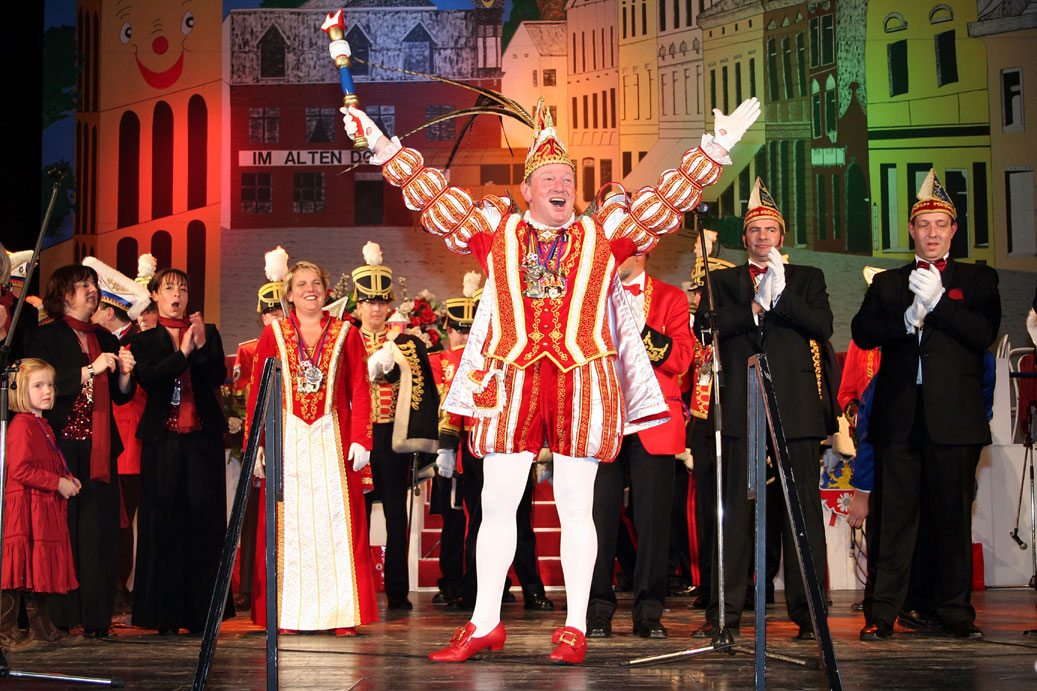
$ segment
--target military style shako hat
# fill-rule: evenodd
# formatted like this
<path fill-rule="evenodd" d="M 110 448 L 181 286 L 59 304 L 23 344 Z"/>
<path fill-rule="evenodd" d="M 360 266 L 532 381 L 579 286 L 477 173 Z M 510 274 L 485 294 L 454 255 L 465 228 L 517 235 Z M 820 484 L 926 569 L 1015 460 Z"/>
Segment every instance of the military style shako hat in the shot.
<path fill-rule="evenodd" d="M 956 209 L 949 195 L 936 175 L 934 169 L 930 169 L 917 194 L 918 201 L 913 205 L 909 219 L 910 223 L 920 214 L 936 212 L 941 212 L 950 215 L 952 219 L 956 221 Z"/>
<path fill-rule="evenodd" d="M 94 257 L 90 256 L 83 259 L 82 264 L 93 269 L 97 273 L 100 296 L 100 303 L 115 307 L 125 312 L 130 320 L 135 321 L 143 312 L 150 302 L 150 295 L 146 288 L 117 270 Z"/>
<path fill-rule="evenodd" d="M 275 309 L 283 309 L 282 300 L 284 288 L 283 282 L 288 270 L 288 253 L 279 245 L 274 250 L 264 253 L 265 274 L 268 281 L 259 288 L 258 293 L 257 312 L 262 314 Z"/>
<path fill-rule="evenodd" d="M 764 218 L 769 218 L 777 221 L 784 235 L 786 229 L 785 220 L 778 209 L 774 200 L 760 178 L 757 177 L 748 202 L 748 210 L 744 219 L 743 227 L 748 228 L 752 222 Z"/>
<path fill-rule="evenodd" d="M 367 242 L 363 248 L 365 264 L 353 270 L 352 275 L 354 286 L 353 298 L 355 302 L 360 302 L 372 300 L 382 300 L 391 302 L 395 300 L 392 271 L 389 267 L 382 265 L 382 252 L 380 246 L 373 242 Z"/>
<path fill-rule="evenodd" d="M 524 169 L 524 180 L 528 178 L 536 169 L 545 165 L 560 163 L 568 165 L 575 172 L 575 165 L 567 153 L 566 148 L 557 135 L 549 109 L 542 98 L 537 103 L 534 116 L 534 141 L 528 152 Z"/>
<path fill-rule="evenodd" d="M 481 277 L 479 273 L 472 271 L 464 274 L 462 297 L 449 298 L 445 300 L 446 316 L 447 324 L 457 329 L 470 329 L 474 320 L 477 302 L 474 296 L 479 287 Z"/>

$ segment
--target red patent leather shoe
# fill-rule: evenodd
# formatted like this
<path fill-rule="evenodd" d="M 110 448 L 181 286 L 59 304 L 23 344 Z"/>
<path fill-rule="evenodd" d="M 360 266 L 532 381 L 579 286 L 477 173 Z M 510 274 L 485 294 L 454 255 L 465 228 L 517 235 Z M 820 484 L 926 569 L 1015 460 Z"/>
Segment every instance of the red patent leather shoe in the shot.
<path fill-rule="evenodd" d="M 429 655 L 430 660 L 436 662 L 463 662 L 476 653 L 487 648 L 492 651 L 499 651 L 504 645 L 506 638 L 506 632 L 501 622 L 488 634 L 481 637 L 472 637 L 477 628 L 470 621 L 455 632 L 448 646 Z"/>
<path fill-rule="evenodd" d="M 587 647 L 585 635 L 577 629 L 569 626 L 556 628 L 552 641 L 558 645 L 548 658 L 553 662 L 567 664 L 579 664 L 583 662 Z"/>
<path fill-rule="evenodd" d="M 277 633 L 280 635 L 292 635 L 300 633 L 298 630 L 279 628 Z"/>
<path fill-rule="evenodd" d="M 353 627 L 341 627 L 334 629 L 334 634 L 337 636 L 354 637 L 358 635 L 356 629 Z"/>

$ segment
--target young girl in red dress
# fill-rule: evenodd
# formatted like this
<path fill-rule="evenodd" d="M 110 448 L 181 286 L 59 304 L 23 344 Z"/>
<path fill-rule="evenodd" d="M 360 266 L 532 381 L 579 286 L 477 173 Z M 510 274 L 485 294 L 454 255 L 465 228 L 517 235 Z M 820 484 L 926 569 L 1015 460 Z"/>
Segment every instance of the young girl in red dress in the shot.
<path fill-rule="evenodd" d="M 10 422 L 7 438 L 6 471 L 2 560 L 2 606 L 0 610 L 0 646 L 7 648 L 19 646 L 24 637 L 17 621 L 20 602 L 24 599 L 29 622 L 29 641 L 56 642 L 65 635 L 54 627 L 47 613 L 45 593 L 66 593 L 79 587 L 75 574 L 67 521 L 67 499 L 80 491 L 81 484 L 69 471 L 63 456 L 58 449 L 54 433 L 42 413 L 52 407 L 55 398 L 54 369 L 42 359 L 28 358 L 22 360 L 14 381 L 10 408 L 17 413 Z"/>

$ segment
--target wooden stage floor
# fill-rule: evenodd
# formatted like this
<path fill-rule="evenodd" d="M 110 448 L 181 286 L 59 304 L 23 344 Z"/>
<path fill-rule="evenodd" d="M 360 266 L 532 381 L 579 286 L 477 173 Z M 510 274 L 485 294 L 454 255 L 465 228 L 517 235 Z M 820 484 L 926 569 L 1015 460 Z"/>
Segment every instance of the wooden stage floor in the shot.
<path fill-rule="evenodd" d="M 579 667 L 555 667 L 546 662 L 552 630 L 563 623 L 563 593 L 554 591 L 555 613 L 527 613 L 520 603 L 505 605 L 503 618 L 509 637 L 502 652 L 481 654 L 464 664 L 433 665 L 425 659 L 428 652 L 444 644 L 468 615 L 431 604 L 432 593 L 411 593 L 415 609 L 408 613 L 382 611 L 383 621 L 363 628 L 360 637 L 344 638 L 318 634 L 282 636 L 280 682 L 282 689 L 565 689 L 745 689 L 753 687 L 753 656 L 712 653 L 655 666 L 627 668 L 618 664 L 631 658 L 699 647 L 702 643 L 689 634 L 705 620 L 702 611 L 686 609 L 688 599 L 671 599 L 663 621 L 670 631 L 668 640 L 634 639 L 630 633 L 630 596 L 621 596 L 612 639 L 591 639 L 585 664 Z M 977 592 L 973 596 L 985 641 L 962 641 L 934 633 L 919 633 L 898 628 L 893 641 L 862 643 L 857 639 L 863 616 L 850 610 L 856 594 L 849 591 L 834 592 L 830 622 L 844 687 L 850 689 L 1037 689 L 1037 638 L 1023 637 L 1023 630 L 1037 628 L 1036 594 L 1030 589 Z M 84 641 L 74 647 L 30 649 L 7 654 L 12 670 L 123 677 L 127 689 L 190 689 L 201 639 L 187 635 L 166 639 L 139 629 L 119 626 L 116 639 Z M 208 685 L 212 689 L 261 689 L 266 682 L 263 633 L 251 625 L 246 614 L 223 624 Z M 816 666 L 812 670 L 772 660 L 768 665 L 768 686 L 774 689 L 816 689 L 825 687 L 824 673 L 816 668 L 818 654 L 816 644 L 791 640 L 797 630 L 786 618 L 780 592 L 778 605 L 768 608 L 768 647 L 773 651 L 804 657 Z M 0 686 L 26 689 L 93 688 L 32 680 L 4 679 Z M 751 612 L 746 612 L 739 643 L 752 646 Z"/>

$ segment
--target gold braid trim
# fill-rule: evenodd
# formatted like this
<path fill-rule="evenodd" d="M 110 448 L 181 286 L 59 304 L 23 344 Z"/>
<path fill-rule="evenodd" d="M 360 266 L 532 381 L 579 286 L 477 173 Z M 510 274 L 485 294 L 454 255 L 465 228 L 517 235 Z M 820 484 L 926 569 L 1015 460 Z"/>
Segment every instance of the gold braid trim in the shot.
<path fill-rule="evenodd" d="M 652 340 L 650 331 L 644 335 L 643 341 L 648 355 L 651 362 L 656 363 L 664 360 L 670 347 L 670 343 L 660 346 L 655 346 Z"/>
<path fill-rule="evenodd" d="M 823 398 L 822 391 L 822 373 L 820 348 L 818 342 L 812 339 L 810 342 L 810 347 L 812 360 L 816 381 L 819 399 Z"/>
<path fill-rule="evenodd" d="M 396 344 L 407 361 L 411 369 L 412 379 L 412 386 L 411 409 L 417 411 L 423 398 L 424 390 L 424 375 L 417 356 L 415 344 L 411 341 Z"/>

